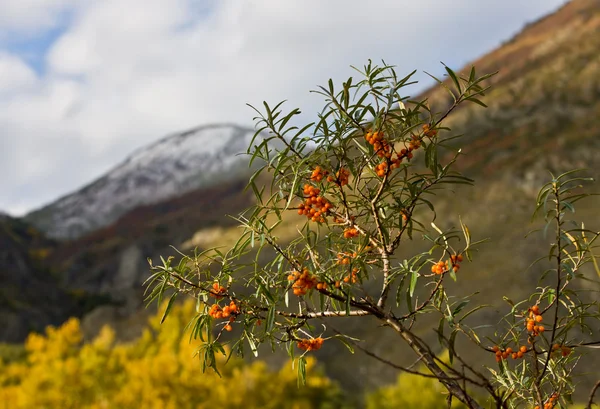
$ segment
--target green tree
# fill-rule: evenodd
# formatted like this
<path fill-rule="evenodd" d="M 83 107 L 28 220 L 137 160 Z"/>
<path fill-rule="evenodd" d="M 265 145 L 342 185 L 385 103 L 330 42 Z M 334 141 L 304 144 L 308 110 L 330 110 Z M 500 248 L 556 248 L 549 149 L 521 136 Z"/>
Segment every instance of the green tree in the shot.
<path fill-rule="evenodd" d="M 513 303 L 493 334 L 469 326 L 467 318 L 484 307 L 467 308 L 470 299 L 453 295 L 448 280 L 461 281 L 460 271 L 480 242 L 472 240 L 468 227 L 456 219 L 456 229 L 441 229 L 435 222 L 435 195 L 455 184 L 472 184 L 472 180 L 453 170 L 461 156 L 458 137 L 446 127 L 446 119 L 465 102 L 486 106 L 481 100 L 489 75 L 477 76 L 474 68 L 463 77 L 446 67 L 448 80 L 439 84 L 448 91 L 451 101 L 447 109 L 439 114 L 424 101 L 410 101 L 402 94 L 413 74 L 399 78 L 391 65 L 376 66 L 369 62 L 359 73 L 361 80 L 349 79 L 336 89 L 332 81 L 315 91 L 326 100 L 316 123 L 295 127 L 297 108 L 285 114 L 281 104 L 256 109 L 257 133 L 248 151 L 252 162 L 261 166 L 248 183 L 255 193 L 257 205 L 238 217 L 242 230 L 240 238 L 229 250 L 211 249 L 165 260 L 152 267 L 147 300 L 159 300 L 171 292 L 165 316 L 177 295 L 190 295 L 202 306 L 190 318 L 191 336 L 206 340 L 201 353 L 204 366 L 216 369 L 224 344 L 231 343 L 231 350 L 242 355 L 249 350 L 256 356 L 262 343 L 285 348 L 294 362 L 301 383 L 305 381 L 307 354 L 337 340 L 354 349 L 356 342 L 346 334 L 318 324 L 325 319 L 374 317 L 387 328 L 391 328 L 427 369 L 415 370 L 392 363 L 394 357 L 382 356 L 359 346 L 372 356 L 407 373 L 434 376 L 452 399 L 476 409 L 484 404 L 473 397 L 488 394 L 490 405 L 500 408 L 567 405 L 573 390 L 573 377 L 581 346 L 596 341 L 589 323 L 598 321 L 597 304 L 580 295 L 572 284 L 583 278 L 582 266 L 593 260 L 592 247 L 599 234 L 569 221 L 575 202 L 584 197 L 579 184 L 585 180 L 574 171 L 555 177 L 541 189 L 536 205 L 546 224 L 542 231 L 550 241 L 550 252 L 539 260 L 552 260 L 527 300 Z M 419 236 L 430 242 L 430 249 L 404 258 L 398 257 L 402 244 Z M 296 213 L 304 218 L 294 237 L 280 238 L 281 227 Z M 437 320 L 438 347 L 418 336 Z M 488 352 L 489 362 L 468 362 L 468 347 Z M 450 351 L 447 364 L 436 355 L 442 348 Z M 237 331 L 233 341 L 223 335 L 233 329 Z M 266 262 L 260 254 L 270 254 Z"/>

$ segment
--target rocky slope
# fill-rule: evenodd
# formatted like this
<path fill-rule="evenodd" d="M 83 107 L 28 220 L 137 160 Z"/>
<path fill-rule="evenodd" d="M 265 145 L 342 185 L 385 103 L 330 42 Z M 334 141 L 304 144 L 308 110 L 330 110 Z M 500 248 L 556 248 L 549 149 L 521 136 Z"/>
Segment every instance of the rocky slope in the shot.
<path fill-rule="evenodd" d="M 110 224 L 130 210 L 139 206 L 161 202 L 199 188 L 208 187 L 234 179 L 247 172 L 247 158 L 237 155 L 245 151 L 254 134 L 253 129 L 230 125 L 207 125 L 170 135 L 151 145 L 137 151 L 122 163 L 94 182 L 77 191 L 27 215 L 26 219 L 50 237 L 62 239 L 72 239 Z"/>
<path fill-rule="evenodd" d="M 85 311 L 80 294 L 69 292 L 48 267 L 46 261 L 58 244 L 47 239 L 36 229 L 20 220 L 4 215 L 0 216 L 0 341 L 21 342 L 30 331 L 41 331 L 48 324 L 59 324 L 73 314 L 80 315 Z"/>

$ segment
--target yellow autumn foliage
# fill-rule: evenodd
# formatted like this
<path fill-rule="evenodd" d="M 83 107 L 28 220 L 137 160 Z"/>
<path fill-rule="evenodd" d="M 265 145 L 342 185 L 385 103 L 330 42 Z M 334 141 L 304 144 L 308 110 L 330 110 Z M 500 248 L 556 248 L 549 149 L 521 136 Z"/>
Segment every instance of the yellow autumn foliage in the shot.
<path fill-rule="evenodd" d="M 233 356 L 226 365 L 220 365 L 222 378 L 210 369 L 203 373 L 201 363 L 193 357 L 201 343 L 189 341 L 189 336 L 183 332 L 188 319 L 194 312 L 193 303 L 186 303 L 172 308 L 169 319 L 160 325 L 160 315 L 150 318 L 148 328 L 138 340 L 129 344 L 116 344 L 114 332 L 108 327 L 103 328 L 98 336 L 90 342 L 84 344 L 79 321 L 73 318 L 57 328 L 49 327 L 43 335 L 31 333 L 26 342 L 27 359 L 4 363 L 0 358 L 0 409 L 47 408 L 73 409 L 142 408 L 153 409 L 216 408 L 287 408 L 291 409 L 336 408 L 343 406 L 339 389 L 326 377 L 316 369 L 314 360 L 309 360 L 307 367 L 308 374 L 306 386 L 298 388 L 295 372 L 289 369 L 289 362 L 279 371 L 270 370 L 263 361 L 246 362 Z M 219 358 L 223 364 L 226 357 Z"/>

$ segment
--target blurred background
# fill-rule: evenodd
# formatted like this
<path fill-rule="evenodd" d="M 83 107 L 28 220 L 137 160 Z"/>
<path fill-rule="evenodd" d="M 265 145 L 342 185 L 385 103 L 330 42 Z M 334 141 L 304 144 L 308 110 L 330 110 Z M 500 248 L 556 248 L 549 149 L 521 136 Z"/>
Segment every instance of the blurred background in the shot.
<path fill-rule="evenodd" d="M 520 300 L 535 287 L 540 271 L 528 268 L 531 262 L 548 251 L 542 236 L 522 238 L 536 226 L 529 224 L 538 187 L 548 179 L 548 170 L 557 172 L 582 167 L 598 177 L 600 161 L 600 0 L 420 1 L 349 1 L 53 0 L 0 0 L 0 342 L 0 407 L 160 407 L 187 408 L 218 401 L 225 407 L 387 407 L 438 407 L 445 399 L 415 405 L 406 391 L 439 387 L 436 383 L 404 377 L 359 352 L 351 356 L 343 346 L 321 349 L 315 356 L 313 385 L 300 391 L 284 356 L 265 354 L 261 362 L 236 361 L 223 378 L 202 374 L 182 332 L 189 306 L 181 305 L 172 324 L 161 327 L 143 303 L 143 282 L 148 275 L 148 259 L 172 253 L 171 244 L 183 251 L 230 243 L 238 233 L 228 214 L 236 214 L 252 204 L 252 193 L 243 191 L 251 171 L 244 153 L 254 133 L 254 112 L 248 106 L 287 100 L 284 109 L 302 108 L 301 123 L 314 121 L 324 101 L 309 91 L 331 79 L 340 84 L 370 59 L 395 65 L 400 77 L 416 70 L 417 83 L 404 90 L 414 100 L 428 98 L 434 111 L 443 111 L 449 98 L 425 72 L 444 79 L 442 62 L 457 71 L 475 66 L 479 74 L 499 71 L 485 100 L 489 108 L 470 106 L 459 110 L 449 123 L 454 133 L 466 135 L 460 140 L 465 152 L 458 169 L 475 180 L 476 186 L 437 198 L 441 225 L 457 223 L 459 213 L 471 228 L 473 236 L 492 240 L 464 270 L 460 292 L 482 291 L 474 301 L 497 299 L 499 309 L 506 292 Z M 373 325 L 344 324 L 374 349 L 409 363 L 394 341 L 372 333 Z M 593 199 L 578 207 L 578 217 L 597 228 L 599 200 Z M 495 322 L 495 311 L 478 316 L 482 323 Z M 244 385 L 236 400 L 230 385 Z M 426 338 L 436 335 L 432 330 L 420 334 Z M 589 369 L 600 363 L 590 357 Z M 277 392 L 266 387 L 280 382 Z"/>

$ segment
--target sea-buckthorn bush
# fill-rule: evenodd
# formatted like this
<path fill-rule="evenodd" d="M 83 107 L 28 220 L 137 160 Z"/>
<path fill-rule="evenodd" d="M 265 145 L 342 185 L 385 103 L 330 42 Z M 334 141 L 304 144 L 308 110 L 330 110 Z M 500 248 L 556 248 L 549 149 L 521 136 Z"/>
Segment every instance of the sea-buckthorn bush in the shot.
<path fill-rule="evenodd" d="M 436 225 L 436 194 L 472 181 L 455 170 L 455 163 L 461 160 L 460 138 L 446 126 L 446 120 L 465 103 L 482 105 L 488 75 L 478 76 L 474 68 L 464 77 L 445 67 L 449 79 L 438 83 L 447 90 L 452 102 L 439 114 L 427 101 L 414 101 L 404 96 L 405 87 L 411 83 L 412 74 L 399 78 L 392 66 L 368 64 L 359 72 L 360 80 L 350 78 L 337 89 L 332 81 L 315 91 L 326 100 L 317 122 L 297 127 L 299 109 L 283 112 L 283 105 L 255 107 L 257 132 L 248 150 L 253 165 L 261 166 L 248 182 L 256 197 L 256 206 L 238 217 L 241 228 L 239 240 L 228 249 L 209 249 L 162 260 L 161 265 L 151 265 L 152 274 L 148 281 L 148 302 L 170 296 L 163 319 L 178 295 L 195 297 L 198 306 L 189 326 L 192 335 L 205 341 L 199 353 L 203 367 L 217 370 L 217 356 L 224 354 L 227 343 L 233 353 L 258 355 L 261 343 L 285 349 L 294 361 L 300 384 L 305 381 L 306 355 L 339 341 L 401 371 L 436 380 L 446 392 L 448 405 L 459 402 L 471 408 L 564 407 L 569 403 L 576 381 L 576 368 L 583 347 L 595 343 L 598 309 L 591 296 L 578 292 L 577 281 L 586 279 L 582 266 L 594 261 L 592 252 L 598 233 L 570 220 L 576 202 L 586 196 L 579 185 L 587 180 L 574 171 L 551 177 L 536 199 L 536 213 L 545 220 L 540 233 L 548 240 L 549 252 L 539 259 L 552 262 L 526 300 L 513 302 L 507 293 L 509 309 L 501 322 L 492 322 L 493 330 L 469 326 L 467 318 L 479 312 L 484 305 L 466 307 L 470 299 L 452 294 L 448 281 L 461 283 L 479 242 L 472 239 L 469 228 L 456 216 L 455 229 L 444 230 Z M 399 341 L 405 343 L 420 363 L 419 369 L 394 364 L 394 357 L 376 353 L 347 334 L 327 325 L 340 317 L 359 321 L 368 315 L 394 331 Z M 431 244 L 428 249 L 403 259 L 398 254 L 403 243 L 419 238 Z M 432 320 L 436 322 L 437 346 L 421 337 L 420 322 L 431 327 Z M 292 220 L 298 224 L 294 238 L 278 239 L 278 228 Z M 469 358 L 473 347 L 487 355 L 487 360 Z M 447 351 L 448 359 L 440 359 L 439 351 Z"/>

